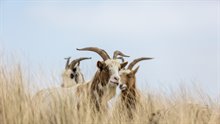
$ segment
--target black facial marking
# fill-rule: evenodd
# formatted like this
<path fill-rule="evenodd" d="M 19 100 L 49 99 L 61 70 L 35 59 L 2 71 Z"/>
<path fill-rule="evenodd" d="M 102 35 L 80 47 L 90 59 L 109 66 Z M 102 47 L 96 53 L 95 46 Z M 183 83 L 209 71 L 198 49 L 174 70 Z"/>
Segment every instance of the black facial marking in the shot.
<path fill-rule="evenodd" d="M 72 80 L 74 77 L 74 76 L 71 72 L 70 77 Z"/>
<path fill-rule="evenodd" d="M 72 71 L 75 72 L 76 72 L 76 68 L 73 68 Z"/>

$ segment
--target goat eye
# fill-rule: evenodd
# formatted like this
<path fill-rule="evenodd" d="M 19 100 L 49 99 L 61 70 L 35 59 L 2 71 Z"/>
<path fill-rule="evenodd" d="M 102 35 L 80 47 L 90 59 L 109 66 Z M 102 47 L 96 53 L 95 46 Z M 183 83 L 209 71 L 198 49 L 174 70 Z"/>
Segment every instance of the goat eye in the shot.
<path fill-rule="evenodd" d="M 76 68 L 73 68 L 72 71 L 75 72 L 76 72 Z"/>
<path fill-rule="evenodd" d="M 74 75 L 72 74 L 70 74 L 70 78 L 73 79 L 74 77 Z"/>
<path fill-rule="evenodd" d="M 120 71 L 122 69 L 120 68 L 117 70 Z"/>
<path fill-rule="evenodd" d="M 129 78 L 131 78 L 131 75 L 129 74 L 125 75 Z"/>

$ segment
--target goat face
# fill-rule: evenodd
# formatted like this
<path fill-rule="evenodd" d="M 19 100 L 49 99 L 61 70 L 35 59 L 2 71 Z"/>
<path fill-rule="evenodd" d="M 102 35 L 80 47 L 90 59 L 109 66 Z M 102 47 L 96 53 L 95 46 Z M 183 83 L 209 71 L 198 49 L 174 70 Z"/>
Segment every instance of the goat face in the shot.
<path fill-rule="evenodd" d="M 73 68 L 67 68 L 64 72 L 62 76 L 63 78 L 63 82 L 61 86 L 64 87 L 70 87 L 76 84 L 84 82 L 83 76 L 80 69 L 79 64 L 78 64 Z"/>
<path fill-rule="evenodd" d="M 64 58 L 67 60 L 64 73 L 62 74 L 63 80 L 63 84 L 62 82 L 61 87 L 70 87 L 75 85 L 76 84 L 84 82 L 84 78 L 82 73 L 81 72 L 79 65 L 80 65 L 80 61 L 88 59 L 92 59 L 87 57 L 82 57 L 74 60 L 70 63 L 69 64 L 70 58 L 69 56 L 68 58 Z"/>
<path fill-rule="evenodd" d="M 133 70 L 132 68 L 139 62 L 145 60 L 150 60 L 154 58 L 144 57 L 140 57 L 142 58 L 138 58 L 134 60 L 129 64 L 127 69 L 124 69 L 120 71 L 120 73 L 122 85 L 120 85 L 120 89 L 123 91 L 128 90 L 134 88 L 135 90 L 136 86 L 136 78 L 135 74 L 136 74 L 139 68 L 139 66 Z"/>
<path fill-rule="evenodd" d="M 122 91 L 126 91 L 127 89 L 131 89 L 136 87 L 136 75 L 135 75 L 137 72 L 139 68 L 138 66 L 135 70 L 133 70 L 125 69 L 120 71 L 121 83 L 119 86 L 119 87 Z"/>
<path fill-rule="evenodd" d="M 109 59 L 105 61 L 100 62 L 102 61 L 98 61 L 97 64 L 97 66 L 99 69 L 101 73 L 100 72 L 100 77 L 102 77 L 105 82 L 107 82 L 108 85 L 112 87 L 116 87 L 117 85 L 121 83 L 120 80 L 119 71 L 127 65 L 127 62 L 121 63 L 118 61 L 113 59 Z"/>

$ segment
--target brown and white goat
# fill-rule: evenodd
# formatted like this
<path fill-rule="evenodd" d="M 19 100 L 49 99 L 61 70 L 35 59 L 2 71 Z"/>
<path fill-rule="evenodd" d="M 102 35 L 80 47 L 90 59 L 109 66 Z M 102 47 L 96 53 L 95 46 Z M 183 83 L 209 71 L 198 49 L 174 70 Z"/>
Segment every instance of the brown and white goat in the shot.
<path fill-rule="evenodd" d="M 84 57 L 73 60 L 71 63 L 69 63 L 70 59 L 70 57 L 66 58 L 65 59 L 67 60 L 64 72 L 62 74 L 62 82 L 61 87 L 68 88 L 66 87 L 71 87 L 77 84 L 79 84 L 85 82 L 84 75 L 83 75 L 79 66 L 80 66 L 80 61 L 88 59 L 92 59 L 90 58 Z"/>
<path fill-rule="evenodd" d="M 119 55 L 125 57 L 129 57 L 118 51 L 114 52 L 114 55 L 112 60 L 107 53 L 103 50 L 99 48 L 93 47 L 86 47 L 88 48 L 78 49 L 76 50 L 85 51 L 91 51 L 95 52 L 101 56 L 103 60 L 104 61 L 98 61 L 97 64 L 98 69 L 95 74 L 95 75 L 92 80 L 88 82 L 89 83 L 83 85 L 79 85 L 77 88 L 77 94 L 81 95 L 82 97 L 82 92 L 80 91 L 85 91 L 86 93 L 84 94 L 88 95 L 92 105 L 94 105 L 97 111 L 99 111 L 105 109 L 107 106 L 107 102 L 111 99 L 116 95 L 116 88 L 121 82 L 120 83 L 120 78 L 119 71 L 127 65 L 127 62 L 120 63 L 117 59 L 116 57 Z"/>
<path fill-rule="evenodd" d="M 119 87 L 121 90 L 120 98 L 121 98 L 120 102 L 125 110 L 126 114 L 127 112 L 128 117 L 132 119 L 133 117 L 133 112 L 136 108 L 136 103 L 138 102 L 139 96 L 138 89 L 137 91 L 136 84 L 136 74 L 139 68 L 139 66 L 134 69 L 133 68 L 137 63 L 143 60 L 148 60 L 153 58 L 149 58 L 143 57 L 134 60 L 130 63 L 127 69 L 124 69 L 120 71 L 121 83 L 122 83 Z"/>

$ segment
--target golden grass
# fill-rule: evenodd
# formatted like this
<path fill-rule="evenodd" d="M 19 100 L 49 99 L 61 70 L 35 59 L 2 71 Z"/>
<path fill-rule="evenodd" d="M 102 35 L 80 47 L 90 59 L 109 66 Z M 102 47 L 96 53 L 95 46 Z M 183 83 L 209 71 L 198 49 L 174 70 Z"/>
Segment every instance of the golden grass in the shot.
<path fill-rule="evenodd" d="M 70 102 L 60 96 L 58 97 L 62 104 L 46 105 L 44 110 L 41 105 L 36 105 L 32 100 L 33 92 L 28 88 L 28 84 L 32 83 L 31 81 L 23 71 L 26 71 L 18 65 L 7 69 L 8 65 L 1 64 L 0 67 L 0 124 L 77 124 L 77 123 L 81 124 L 85 123 L 86 124 L 94 123 L 95 124 L 105 124 L 103 123 L 112 124 L 134 123 L 139 124 L 220 124 L 220 106 L 218 102 L 213 100 L 204 94 L 198 92 L 197 95 L 183 87 L 181 92 L 173 92 L 173 96 L 165 96 L 162 92 L 158 91 L 150 92 L 146 93 L 142 93 L 142 98 L 138 104 L 137 109 L 134 113 L 134 117 L 133 120 L 129 119 L 124 110 L 122 104 L 114 104 L 112 108 L 109 108 L 108 112 L 99 113 L 95 113 L 89 109 L 91 107 L 87 104 L 84 104 L 84 107 L 79 110 L 76 109 L 74 102 Z M 200 99 L 196 97 L 200 95 Z M 47 109 L 50 108 L 50 111 Z"/>

